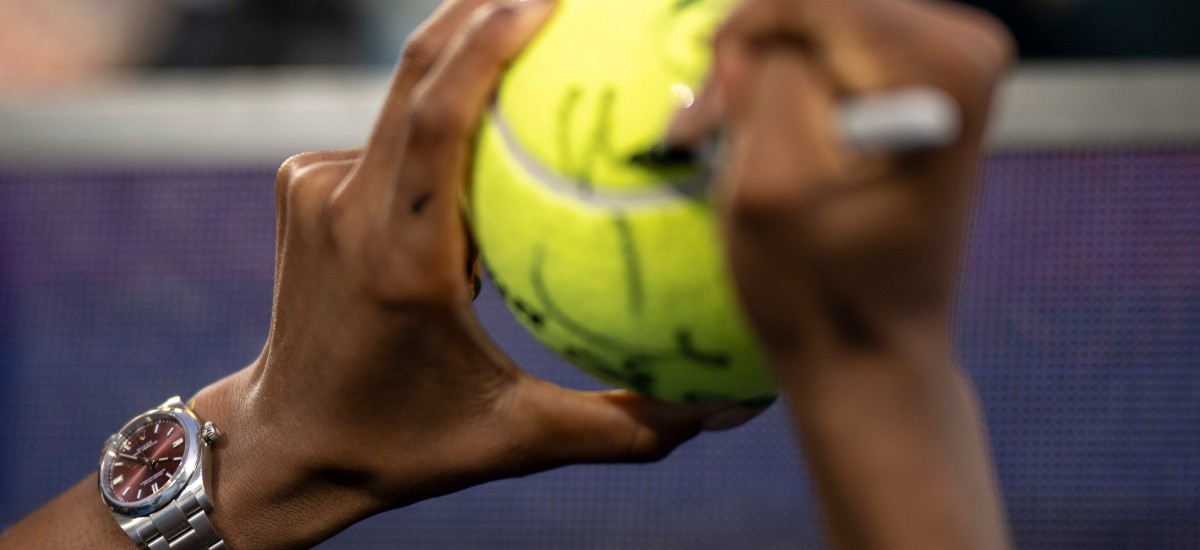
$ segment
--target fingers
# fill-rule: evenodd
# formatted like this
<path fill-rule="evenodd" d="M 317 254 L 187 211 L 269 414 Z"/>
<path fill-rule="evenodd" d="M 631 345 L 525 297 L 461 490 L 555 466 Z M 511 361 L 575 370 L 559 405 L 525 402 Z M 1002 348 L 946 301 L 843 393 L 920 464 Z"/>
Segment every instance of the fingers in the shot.
<path fill-rule="evenodd" d="M 288 214 L 289 194 L 304 173 L 311 173 L 312 166 L 323 163 L 336 163 L 338 174 L 334 176 L 340 180 L 348 174 L 357 160 L 361 158 L 363 150 L 357 147 L 341 150 L 308 152 L 294 155 L 283 162 L 276 175 L 275 187 L 277 231 L 276 236 L 276 284 L 278 280 L 282 258 L 281 251 L 289 221 Z"/>
<path fill-rule="evenodd" d="M 1006 34 L 985 16 L 951 4 L 911 0 L 746 0 L 718 32 L 714 45 L 715 78 L 724 95 L 726 116 L 733 121 L 732 146 L 724 179 L 726 243 L 742 300 L 767 347 L 778 352 L 840 340 L 859 346 L 877 336 L 880 314 L 911 320 L 914 312 L 940 322 L 953 274 L 953 266 L 993 89 L 1011 57 Z M 929 89 L 959 111 L 957 137 L 914 152 L 882 148 L 877 141 L 864 142 L 852 134 L 866 125 L 887 130 L 899 108 L 895 91 Z M 886 103 L 888 112 L 870 111 Z M 838 106 L 855 107 L 838 115 Z"/>
<path fill-rule="evenodd" d="M 733 141 L 729 164 L 725 178 L 735 221 L 741 218 L 755 219 L 771 215 L 782 207 L 792 208 L 812 198 L 821 186 L 837 180 L 847 171 L 847 159 L 839 146 L 834 125 L 834 85 L 811 60 L 781 47 L 763 54 L 751 83 L 752 91 L 743 103 L 732 106 Z"/>
<path fill-rule="evenodd" d="M 809 56 L 836 82 L 839 94 L 850 95 L 910 84 L 931 84 L 944 89 L 959 100 L 962 94 L 989 88 L 996 72 L 1006 69 L 1012 57 L 1011 41 L 1003 27 L 989 17 L 970 8 L 947 3 L 904 0 L 750 0 L 737 6 L 717 33 L 714 41 L 716 73 L 731 103 L 744 100 L 757 54 L 764 48 L 784 43 Z"/>
<path fill-rule="evenodd" d="M 975 11 L 956 6 L 907 0 L 749 0 L 738 6 L 718 32 L 714 44 L 714 79 L 724 95 L 724 111 L 744 126 L 756 128 L 755 145 L 740 147 L 749 156 L 767 161 L 764 165 L 744 158 L 742 164 L 753 170 L 746 190 L 769 192 L 761 196 L 754 192 L 737 195 L 751 200 L 751 205 L 771 206 L 772 181 L 779 182 L 778 169 L 790 158 L 797 169 L 791 181 L 814 182 L 827 180 L 855 165 L 855 180 L 882 179 L 883 172 L 917 156 L 911 152 L 874 147 L 871 156 L 858 155 L 833 140 L 853 145 L 862 141 L 838 132 L 863 128 L 854 117 L 838 116 L 837 104 L 862 104 L 866 97 L 886 97 L 902 88 L 920 87 L 937 95 L 947 107 L 943 112 L 920 111 L 923 123 L 954 121 L 956 133 L 923 150 L 921 157 L 958 158 L 957 167 L 973 159 L 963 152 L 977 149 L 985 127 L 993 88 L 1012 57 L 1003 29 Z M 957 184 L 960 178 L 922 177 L 907 183 L 927 189 L 930 202 L 956 202 L 963 194 L 946 192 L 945 185 Z M 764 77 L 766 61 L 779 62 L 781 50 L 806 61 L 809 67 L 790 76 L 776 69 L 776 77 Z M 787 154 L 778 149 L 789 144 L 777 140 L 784 119 L 818 133 L 792 131 L 792 138 L 800 138 Z M 793 93 L 763 91 L 754 87 L 773 78 L 792 78 Z M 870 122 L 893 121 L 898 113 L 874 113 Z M 775 113 L 755 118 L 748 112 L 765 107 Z M 850 109 L 849 114 L 871 114 L 868 109 Z M 802 72 L 808 75 L 808 84 L 793 77 Z M 775 150 L 772 154 L 754 152 L 760 146 Z M 802 120 L 788 113 L 789 109 L 804 114 Z M 897 101 L 883 101 L 895 109 Z M 829 124 L 840 118 L 843 124 Z"/>
<path fill-rule="evenodd" d="M 398 163 L 396 158 L 403 135 L 411 91 L 428 72 L 439 58 L 448 44 L 469 19 L 474 11 L 492 0 L 448 0 L 440 6 L 431 17 L 415 30 L 406 42 L 381 111 L 371 135 L 361 170 L 369 174 L 386 173 Z M 379 178 L 369 178 L 373 181 Z"/>
<path fill-rule="evenodd" d="M 460 148 L 440 149 L 435 143 L 468 143 L 484 101 L 489 95 L 501 70 L 548 15 L 553 5 L 549 0 L 508 0 L 498 3 L 481 0 L 459 0 L 442 9 L 408 44 L 384 109 L 373 133 L 357 184 L 372 188 L 368 201 L 385 198 L 403 175 L 404 182 L 420 181 L 424 175 L 413 177 L 411 161 L 416 160 L 428 167 L 459 156 Z M 437 158 L 425 158 L 432 152 Z"/>
<path fill-rule="evenodd" d="M 471 294 L 474 253 L 459 213 L 458 191 L 467 174 L 474 128 L 502 70 L 548 16 L 554 4 L 548 0 L 509 1 L 498 5 L 484 0 L 451 0 L 409 42 L 373 134 L 358 163 L 322 198 L 313 193 L 311 204 L 321 209 L 311 216 L 326 240 L 347 257 L 361 260 L 361 284 L 384 301 L 450 298 L 456 305 Z M 284 169 L 279 181 L 292 181 L 300 163 L 294 162 Z M 280 207 L 281 220 L 286 219 L 287 203 Z"/>
<path fill-rule="evenodd" d="M 628 391 L 586 392 L 563 389 L 542 381 L 536 381 L 525 401 L 534 412 L 533 424 L 540 427 L 531 434 L 549 463 L 548 467 L 574 463 L 637 462 L 657 461 L 665 457 L 678 446 L 703 430 L 712 431 L 727 430 L 743 425 L 758 415 L 762 410 L 719 404 L 687 405 L 655 401 Z"/>
<path fill-rule="evenodd" d="M 825 0 L 751 0 L 736 7 L 715 36 L 715 60 L 722 82 L 733 83 L 728 92 L 734 100 L 744 98 L 745 86 L 738 86 L 752 69 L 753 59 L 761 48 L 784 44 L 803 51 L 823 66 L 848 93 L 879 89 L 894 84 L 895 68 L 886 63 L 878 45 L 904 43 L 908 35 L 921 29 L 918 19 L 923 10 L 908 0 L 863 0 L 847 1 Z"/>
<path fill-rule="evenodd" d="M 862 136 L 841 134 L 858 130 L 893 131 L 884 138 L 896 138 L 895 129 L 877 122 L 923 123 L 922 127 L 904 131 L 930 130 L 932 123 L 956 122 L 948 136 L 931 143 L 952 154 L 977 145 L 985 125 L 991 91 L 1007 64 L 1005 35 L 999 26 L 971 10 L 934 3 L 905 0 L 747 0 L 736 7 L 715 36 L 713 87 L 721 92 L 723 105 L 718 110 L 757 134 L 743 141 L 740 150 L 766 163 L 742 159 L 741 165 L 753 171 L 749 191 L 777 192 L 781 169 L 790 161 L 797 170 L 792 176 L 808 182 L 830 180 L 849 165 L 858 165 L 857 180 L 877 178 L 888 163 L 912 157 L 911 150 L 890 150 L 866 140 L 872 156 L 859 155 L 851 162 L 851 146 L 863 144 Z M 863 101 L 870 98 L 888 98 L 900 89 L 918 86 L 936 96 L 946 107 L 941 111 L 915 110 L 930 103 L 905 103 L 908 113 L 878 113 L 861 107 L 885 103 L 894 111 L 899 101 Z M 808 64 L 802 69 L 781 72 L 782 52 Z M 773 91 L 758 89 L 773 78 L 789 79 L 791 88 L 777 85 Z M 770 195 L 741 194 L 755 204 L 771 206 Z M 926 187 L 934 187 L 948 178 L 923 178 Z M 707 118 L 699 113 L 682 117 L 686 123 Z M 775 63 L 771 76 L 764 76 L 766 62 Z M 838 105 L 859 107 L 840 112 Z M 799 141 L 782 141 L 787 133 Z"/>
<path fill-rule="evenodd" d="M 444 213 L 457 213 L 457 187 L 466 178 L 467 158 L 476 125 L 494 89 L 501 73 L 551 13 L 554 3 L 543 0 L 531 0 L 497 5 L 479 13 L 464 33 L 458 37 L 416 90 L 409 110 L 408 129 L 404 147 L 407 174 L 417 185 L 410 189 L 397 189 L 395 208 L 398 214 L 407 211 L 417 215 L 427 208 Z"/>

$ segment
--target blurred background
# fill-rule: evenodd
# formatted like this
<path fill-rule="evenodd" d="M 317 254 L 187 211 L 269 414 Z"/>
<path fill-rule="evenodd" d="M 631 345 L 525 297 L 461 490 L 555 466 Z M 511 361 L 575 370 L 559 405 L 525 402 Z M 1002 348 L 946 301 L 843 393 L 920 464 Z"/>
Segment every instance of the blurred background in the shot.
<path fill-rule="evenodd" d="M 32 91 L 78 83 L 115 69 L 208 68 L 235 66 L 323 65 L 390 66 L 406 35 L 437 5 L 434 0 L 7 0 L 0 4 L 0 81 L 6 91 Z M 1196 38 L 1200 4 L 1190 0 L 965 0 L 998 15 L 1016 34 L 1023 57 L 1030 60 L 1064 58 L 1078 59 L 1183 58 L 1200 56 L 1200 42 Z"/>
<path fill-rule="evenodd" d="M 103 439 L 132 415 L 178 393 L 187 394 L 253 360 L 265 339 L 270 307 L 274 216 L 272 186 L 274 167 L 293 152 L 358 145 L 369 129 L 404 37 L 437 5 L 434 0 L 0 0 L 0 528 L 9 525 L 92 471 Z M 1188 0 L 974 0 L 1006 21 L 1018 38 L 1023 62 L 1001 94 L 965 255 L 955 321 L 960 356 L 979 389 L 1018 547 L 1046 549 L 1200 549 L 1200 35 L 1200 3 Z M 822 543 L 801 456 L 777 407 L 740 430 L 698 438 L 658 465 L 582 466 L 484 486 L 373 518 L 323 545 L 327 548 L 814 548 Z M 486 288 L 477 305 L 485 326 L 516 361 L 540 376 L 575 387 L 599 387 L 541 348 L 511 318 L 493 289 Z"/>

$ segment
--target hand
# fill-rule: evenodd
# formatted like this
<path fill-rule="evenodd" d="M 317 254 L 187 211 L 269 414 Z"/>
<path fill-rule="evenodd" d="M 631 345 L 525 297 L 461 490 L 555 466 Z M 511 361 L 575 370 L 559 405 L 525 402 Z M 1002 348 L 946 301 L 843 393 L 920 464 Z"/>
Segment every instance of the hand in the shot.
<path fill-rule="evenodd" d="M 716 37 L 714 82 L 705 100 L 672 127 L 678 133 L 698 132 L 721 120 L 731 139 L 723 175 L 724 238 L 739 295 L 773 365 L 808 458 L 834 548 L 1003 548 L 1010 544 L 980 414 L 969 382 L 955 363 L 949 329 L 955 266 L 992 96 L 1012 57 L 1008 35 L 987 17 L 956 4 L 910 0 L 747 0 L 738 7 Z M 957 103 L 962 121 L 959 139 L 948 147 L 923 151 L 847 150 L 833 122 L 835 105 L 843 98 L 912 86 L 940 88 Z"/>
<path fill-rule="evenodd" d="M 481 0 L 454 0 L 442 7 L 408 44 L 371 138 L 365 149 L 303 154 L 288 160 L 279 171 L 276 188 L 278 225 L 273 318 L 268 341 L 259 359 L 245 370 L 204 390 L 196 399 L 197 413 L 221 426 L 224 436 L 215 454 L 214 525 L 233 547 L 293 547 L 315 543 L 366 516 L 499 478 L 519 476 L 571 463 L 656 460 L 698 432 L 714 408 L 660 404 L 624 391 L 590 393 L 567 390 L 530 376 L 511 362 L 484 334 L 471 311 L 471 275 L 477 264 L 460 212 L 461 188 L 467 175 L 475 126 L 503 68 L 546 19 L 554 4 L 539 0 L 495 5 Z"/>
<path fill-rule="evenodd" d="M 948 350 L 947 328 L 957 255 L 993 92 L 1011 62 L 1011 45 L 1004 29 L 981 14 L 955 4 L 905 0 L 749 0 L 737 8 L 717 36 L 715 83 L 732 133 L 731 154 L 725 175 L 725 235 L 735 277 L 744 304 L 773 356 L 816 367 L 840 364 L 847 354 L 904 352 L 929 359 L 928 350 Z M 961 108 L 962 129 L 958 141 L 949 147 L 926 151 L 852 151 L 842 146 L 833 109 L 841 99 L 916 85 L 944 90 Z"/>

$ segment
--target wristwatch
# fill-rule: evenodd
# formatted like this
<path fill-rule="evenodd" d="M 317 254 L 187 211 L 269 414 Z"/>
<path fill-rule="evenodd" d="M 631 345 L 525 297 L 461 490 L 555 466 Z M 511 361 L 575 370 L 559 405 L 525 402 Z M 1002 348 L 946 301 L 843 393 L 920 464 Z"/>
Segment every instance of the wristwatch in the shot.
<path fill-rule="evenodd" d="M 210 422 L 202 422 L 187 404 L 176 395 L 161 405 L 132 419 L 106 441 L 101 456 L 98 483 L 103 500 L 120 526 L 140 549 L 165 550 L 226 549 L 224 542 L 215 532 L 209 519 L 212 508 L 205 483 L 210 447 L 219 437 L 219 430 Z"/>

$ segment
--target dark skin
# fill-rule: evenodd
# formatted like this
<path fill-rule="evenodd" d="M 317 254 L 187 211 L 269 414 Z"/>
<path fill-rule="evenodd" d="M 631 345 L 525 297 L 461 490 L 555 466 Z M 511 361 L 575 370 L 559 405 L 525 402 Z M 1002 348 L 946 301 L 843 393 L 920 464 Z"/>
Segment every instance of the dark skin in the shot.
<path fill-rule="evenodd" d="M 737 8 L 716 39 L 716 69 L 706 101 L 681 117 L 670 139 L 686 144 L 719 124 L 727 129 L 731 153 L 721 178 L 725 244 L 744 306 L 761 337 L 811 466 L 833 546 L 840 548 L 1003 548 L 1010 545 L 979 412 L 968 381 L 955 363 L 947 327 L 956 257 L 991 96 L 1011 57 L 1007 35 L 987 19 L 956 7 L 914 0 L 748 0 Z M 467 269 L 477 265 L 458 209 L 475 125 L 503 69 L 543 22 L 554 5 L 540 1 L 498 5 L 482 0 L 450 0 L 415 35 L 402 58 L 373 134 L 363 149 L 297 155 L 282 165 L 277 181 L 277 246 L 274 311 L 268 343 L 255 363 L 203 390 L 195 399 L 197 413 L 223 427 L 224 437 L 214 453 L 213 524 L 232 548 L 292 548 L 314 545 L 367 516 L 497 479 L 521 476 L 573 463 L 658 460 L 705 428 L 732 427 L 754 414 L 734 407 L 665 405 L 624 391 L 593 393 L 560 388 L 521 371 L 484 336 L 471 311 Z M 915 83 L 939 86 L 959 104 L 965 125 L 957 143 L 926 152 L 845 151 L 827 121 L 837 98 Z M 3 533 L 0 546 L 122 548 L 131 545 L 99 500 L 93 475 Z"/>
<path fill-rule="evenodd" d="M 705 427 L 729 423 L 727 406 L 683 406 L 660 403 L 623 391 L 591 393 L 568 390 L 531 376 L 512 363 L 483 333 L 472 312 L 469 268 L 475 265 L 458 206 L 475 124 L 502 70 L 552 11 L 551 2 L 497 5 L 482 0 L 447 2 L 408 44 L 373 132 L 364 149 L 300 154 L 284 163 L 277 176 L 277 241 L 273 319 L 262 356 L 244 369 L 203 389 L 195 398 L 196 413 L 220 426 L 224 435 L 214 454 L 213 525 L 232 548 L 291 548 L 311 546 L 365 517 L 488 481 L 520 476 L 573 463 L 656 461 Z M 6 532 L 4 544 L 121 549 L 130 544 L 97 497 L 95 476 L 89 477 Z"/>
<path fill-rule="evenodd" d="M 725 238 L 741 299 L 765 344 L 810 463 L 835 548 L 1002 548 L 1010 545 L 978 406 L 969 382 L 956 363 L 948 329 L 956 262 L 993 91 L 1012 58 L 1011 44 L 1003 30 L 982 15 L 951 4 L 881 0 L 750 0 L 739 7 L 717 37 L 715 83 L 724 101 L 719 108 L 732 131 L 731 157 L 725 176 Z M 831 111 L 838 99 L 913 85 L 933 86 L 947 92 L 961 108 L 961 137 L 949 147 L 920 152 L 852 151 L 840 146 Z"/>

